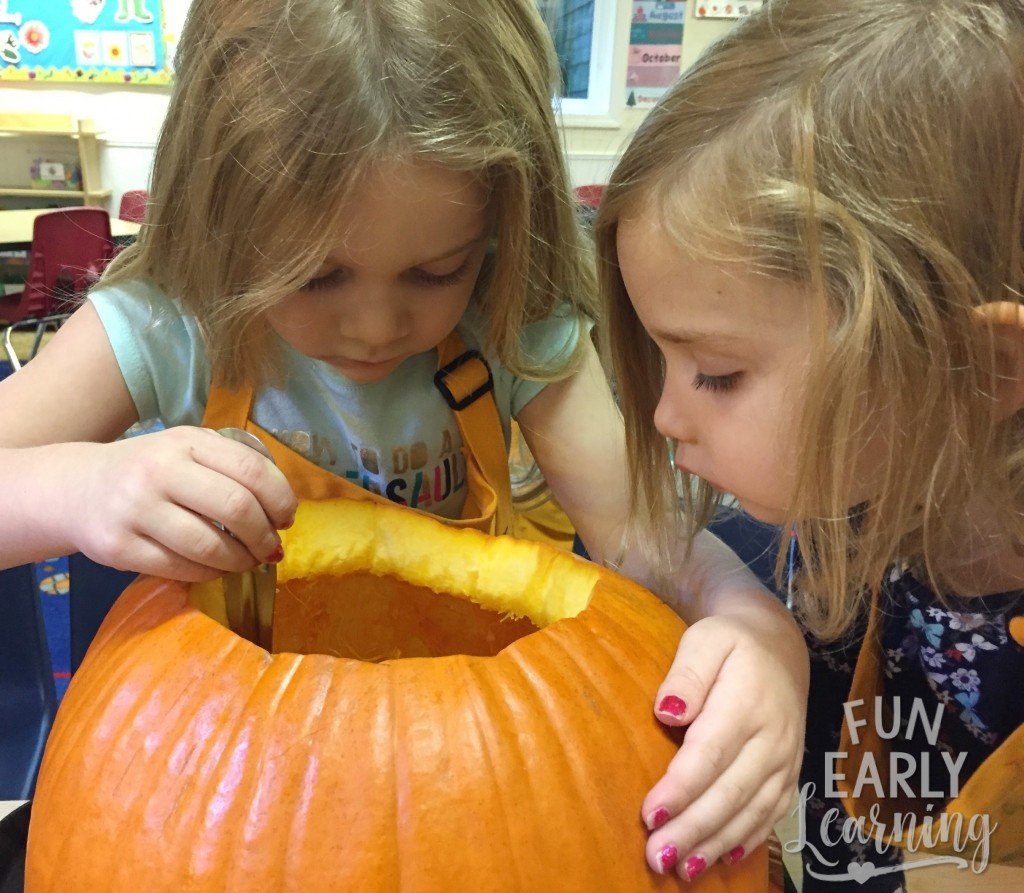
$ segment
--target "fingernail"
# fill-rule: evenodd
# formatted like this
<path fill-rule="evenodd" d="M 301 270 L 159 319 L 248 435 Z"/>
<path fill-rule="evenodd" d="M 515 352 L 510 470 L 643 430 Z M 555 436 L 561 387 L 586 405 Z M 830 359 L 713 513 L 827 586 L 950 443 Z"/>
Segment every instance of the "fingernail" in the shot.
<path fill-rule="evenodd" d="M 678 854 L 677 849 L 674 845 L 670 844 L 662 848 L 658 855 L 659 862 L 662 872 L 668 872 L 675 866 L 678 860 Z"/>
<path fill-rule="evenodd" d="M 667 822 L 670 817 L 669 811 L 664 807 L 659 807 L 652 813 L 649 816 L 646 823 L 648 830 L 652 831 L 661 827 Z"/>
<path fill-rule="evenodd" d="M 273 564 L 279 563 L 284 558 L 284 550 L 282 544 L 278 544 L 274 551 L 264 559 L 264 563 Z"/>
<path fill-rule="evenodd" d="M 741 846 L 737 846 L 728 852 L 724 857 L 724 861 L 728 864 L 734 864 L 742 860 L 745 855 L 745 849 Z"/>
<path fill-rule="evenodd" d="M 682 719 L 686 711 L 686 704 L 684 700 L 674 695 L 669 695 L 664 697 L 658 705 L 657 712 L 668 716 L 675 719 Z"/>
<path fill-rule="evenodd" d="M 296 520 L 294 514 L 286 523 L 279 528 L 283 530 L 290 529 L 294 524 Z"/>
<path fill-rule="evenodd" d="M 688 880 L 692 880 L 706 868 L 706 860 L 701 856 L 691 856 L 685 862 L 683 868 L 685 874 Z"/>

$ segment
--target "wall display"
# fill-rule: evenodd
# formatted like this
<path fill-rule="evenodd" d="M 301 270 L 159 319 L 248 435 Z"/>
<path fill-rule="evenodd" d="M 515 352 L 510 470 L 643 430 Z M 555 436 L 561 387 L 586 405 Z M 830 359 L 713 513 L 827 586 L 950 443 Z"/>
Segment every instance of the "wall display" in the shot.
<path fill-rule="evenodd" d="M 633 2 L 626 90 L 626 103 L 628 107 L 650 108 L 680 74 L 683 28 L 687 2 L 655 2 L 651 0 Z"/>
<path fill-rule="evenodd" d="M 169 36 L 165 33 L 162 0 L 0 0 L 0 80 L 96 83 L 122 83 L 164 85 L 171 80 Z"/>
<path fill-rule="evenodd" d="M 695 18 L 743 18 L 758 10 L 764 5 L 763 0 L 733 0 L 733 2 L 702 2 L 696 7 Z"/>

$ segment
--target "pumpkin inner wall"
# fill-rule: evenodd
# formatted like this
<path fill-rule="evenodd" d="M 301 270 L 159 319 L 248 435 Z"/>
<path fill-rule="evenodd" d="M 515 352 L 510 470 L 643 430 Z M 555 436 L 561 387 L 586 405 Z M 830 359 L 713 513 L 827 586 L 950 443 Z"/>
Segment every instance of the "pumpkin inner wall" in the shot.
<path fill-rule="evenodd" d="M 433 657 L 457 654 L 491 657 L 518 639 L 539 629 L 530 619 L 488 609 L 466 598 L 435 590 L 388 575 L 378 576 L 360 570 L 341 576 L 320 576 L 283 581 L 277 588 L 274 617 L 273 650 L 304 654 L 316 653 L 371 662 L 408 657 Z"/>

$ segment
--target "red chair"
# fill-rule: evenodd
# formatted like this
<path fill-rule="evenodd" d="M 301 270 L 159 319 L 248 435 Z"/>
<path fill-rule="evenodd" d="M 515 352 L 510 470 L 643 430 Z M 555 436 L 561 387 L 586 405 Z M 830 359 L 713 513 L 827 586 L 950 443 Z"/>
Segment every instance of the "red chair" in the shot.
<path fill-rule="evenodd" d="M 576 200 L 580 204 L 592 209 L 596 210 L 599 205 L 605 189 L 605 184 L 588 184 L 576 187 L 574 191 Z"/>
<path fill-rule="evenodd" d="M 118 218 L 137 223 L 143 223 L 148 202 L 148 190 L 142 189 L 138 190 L 130 190 L 123 193 L 120 200 Z"/>
<path fill-rule="evenodd" d="M 3 341 L 6 352 L 11 359 L 10 336 L 12 327 L 36 325 L 35 353 L 45 327 L 59 324 L 62 318 L 72 311 L 80 298 L 98 279 L 114 252 L 108 212 L 102 208 L 77 207 L 56 210 L 38 215 L 34 220 L 30 265 L 25 287 L 20 294 L 0 297 L 0 323 L 5 323 Z M 12 364 L 17 370 L 18 362 L 13 358 Z"/>

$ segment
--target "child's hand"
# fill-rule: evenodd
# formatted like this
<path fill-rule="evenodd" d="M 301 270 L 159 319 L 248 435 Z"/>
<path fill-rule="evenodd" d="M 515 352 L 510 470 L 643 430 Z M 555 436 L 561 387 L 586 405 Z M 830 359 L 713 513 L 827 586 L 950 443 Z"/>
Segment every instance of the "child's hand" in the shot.
<path fill-rule="evenodd" d="M 737 861 L 766 839 L 791 802 L 802 757 L 808 680 L 808 658 L 802 634 L 780 605 L 769 605 L 744 614 L 710 616 L 692 625 L 684 635 L 672 668 L 656 696 L 655 713 L 667 725 L 688 726 L 683 745 L 643 802 L 642 817 L 651 832 L 646 851 L 648 863 L 659 873 L 673 870 L 691 879 L 715 860 Z"/>
<path fill-rule="evenodd" d="M 97 562 L 185 581 L 212 579 L 225 571 L 244 571 L 257 563 L 279 561 L 281 542 L 276 530 L 292 523 L 297 501 L 283 473 L 255 450 L 203 428 L 180 427 L 108 444 L 76 444 L 74 463 L 68 467 L 67 502 L 61 523 L 65 528 L 65 539 Z"/>

